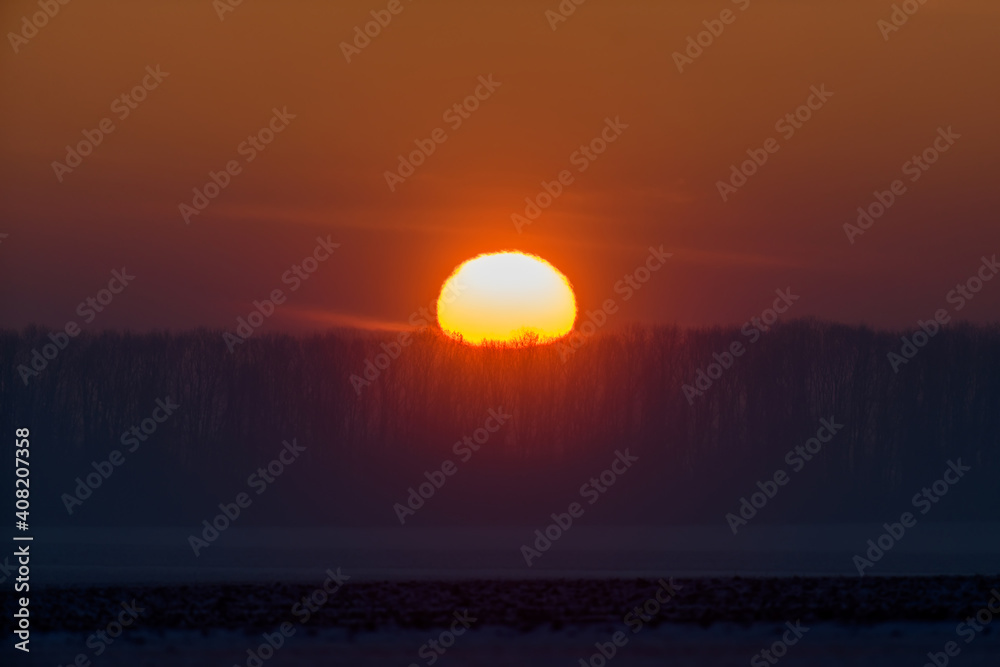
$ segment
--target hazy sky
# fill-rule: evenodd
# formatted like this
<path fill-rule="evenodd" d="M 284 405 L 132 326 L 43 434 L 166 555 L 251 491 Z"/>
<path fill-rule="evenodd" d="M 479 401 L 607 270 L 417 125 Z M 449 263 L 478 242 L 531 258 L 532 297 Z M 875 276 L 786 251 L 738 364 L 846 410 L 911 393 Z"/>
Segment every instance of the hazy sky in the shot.
<path fill-rule="evenodd" d="M 904 328 L 946 306 L 946 294 L 1000 249 L 1000 134 L 996 127 L 1000 62 L 1000 5 L 993 0 L 927 0 L 898 30 L 888 31 L 892 2 L 767 0 L 654 2 L 589 0 L 552 28 L 557 1 L 491 3 L 427 0 L 322 2 L 245 0 L 219 18 L 221 0 L 68 2 L 37 31 L 22 20 L 40 11 L 36 3 L 19 0 L 2 4 L 0 191 L 0 326 L 62 325 L 123 266 L 136 277 L 89 326 L 180 329 L 203 325 L 228 327 L 276 288 L 288 296 L 266 327 L 276 330 L 328 324 L 390 325 L 427 306 L 456 264 L 481 252 L 516 248 L 544 256 L 571 279 L 582 309 L 597 307 L 659 245 L 674 256 L 622 308 L 616 322 L 738 323 L 770 306 L 776 287 L 802 295 L 791 314 Z M 906 192 L 852 244 L 843 228 L 898 178 Z M 237 174 L 188 225 L 179 208 L 231 161 Z M 520 234 L 510 217 L 566 170 L 563 192 Z M 340 244 L 294 292 L 285 272 L 315 251 L 318 236 Z M 989 283 L 958 315 L 978 322 L 998 319 L 999 282 Z M 751 150 L 768 160 L 723 202 L 718 186 Z M 419 140 L 435 150 L 390 191 L 385 175 Z M 87 131 L 102 141 L 69 172 L 55 166 Z M 362 48 L 343 53 L 374 12 L 390 22 Z M 933 144 L 950 127 L 947 149 L 925 170 L 907 162 Z M 711 28 L 720 33 L 677 70 L 689 38 Z M 261 151 L 244 142 L 270 124 L 279 130 Z M 593 161 L 579 150 L 603 134 L 611 140 Z M 805 122 L 775 124 L 811 101 Z M 118 100 L 145 80 L 144 100 Z M 452 110 L 468 97 L 472 112 Z"/>

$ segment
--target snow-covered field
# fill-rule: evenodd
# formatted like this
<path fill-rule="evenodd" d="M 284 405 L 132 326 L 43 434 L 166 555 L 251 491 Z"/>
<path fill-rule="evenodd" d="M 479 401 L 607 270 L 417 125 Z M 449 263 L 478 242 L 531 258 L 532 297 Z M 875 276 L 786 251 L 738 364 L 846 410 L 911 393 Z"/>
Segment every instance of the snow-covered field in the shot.
<path fill-rule="evenodd" d="M 950 641 L 962 665 L 995 667 L 1000 647 L 1000 577 L 899 577 L 819 577 L 623 579 L 492 579 L 330 582 L 324 591 L 323 585 L 278 583 L 170 585 L 129 585 L 43 589 L 34 595 L 35 631 L 32 642 L 32 664 L 82 664 L 78 655 L 102 665 L 429 665 L 554 665 L 607 664 L 626 665 L 765 665 L 765 649 L 795 665 L 924 665 L 930 652 L 944 654 Z M 137 611 L 123 629 L 115 625 L 125 608 Z"/>
<path fill-rule="evenodd" d="M 814 624 L 796 645 L 790 646 L 781 664 L 817 667 L 920 667 L 928 662 L 927 652 L 941 652 L 946 642 L 955 640 L 954 623 L 893 623 L 856 627 L 824 623 Z M 607 664 L 624 667 L 723 667 L 749 665 L 756 654 L 781 638 L 784 623 L 744 625 L 718 624 L 705 628 L 694 625 L 666 625 L 646 629 L 632 636 Z M 469 631 L 434 663 L 443 667 L 578 667 L 581 660 L 589 661 L 595 652 L 594 642 L 607 643 L 612 628 L 540 630 L 523 633 L 505 628 L 488 627 Z M 436 631 L 388 630 L 350 635 L 330 628 L 312 634 L 300 633 L 292 637 L 263 665 L 286 666 L 401 667 L 430 664 L 417 651 Z M 262 637 L 233 631 L 170 631 L 159 633 L 137 630 L 127 640 L 111 645 L 93 664 L 128 667 L 227 667 L 247 664 L 247 649 L 256 649 Z M 81 636 L 65 633 L 38 635 L 33 643 L 32 664 L 64 665 L 85 648 Z M 996 667 L 1000 653 L 1000 633 L 994 631 L 963 646 L 951 664 L 963 667 Z"/>
<path fill-rule="evenodd" d="M 83 528 L 37 533 L 32 564 L 32 636 L 30 660 L 10 664 L 166 666 L 376 665 L 535 666 L 770 665 L 762 651 L 788 665 L 924 666 L 935 653 L 941 667 L 948 642 L 955 642 L 948 663 L 961 667 L 996 667 L 1000 662 L 1000 614 L 979 617 L 979 629 L 960 625 L 992 604 L 1000 611 L 1000 532 L 992 525 L 924 525 L 906 536 L 876 563 L 867 577 L 858 577 L 851 560 L 877 532 L 877 526 L 756 527 L 734 538 L 724 527 L 580 528 L 564 535 L 529 569 L 518 549 L 531 536 L 529 529 L 323 529 L 230 529 L 196 558 L 186 543 L 186 529 Z M 114 624 L 126 603 L 142 610 L 121 632 Z M 1 626 L 9 634 L 12 599 L 8 594 Z M 679 586 L 667 601 L 652 603 L 670 582 Z M 343 579 L 319 595 L 330 572 Z M 475 619 L 459 634 L 456 614 Z"/>

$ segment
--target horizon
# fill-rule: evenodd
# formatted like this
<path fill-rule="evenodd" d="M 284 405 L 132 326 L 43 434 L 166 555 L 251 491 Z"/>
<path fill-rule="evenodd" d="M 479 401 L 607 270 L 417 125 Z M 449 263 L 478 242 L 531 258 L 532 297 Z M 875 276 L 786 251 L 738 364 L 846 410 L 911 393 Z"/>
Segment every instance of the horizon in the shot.
<path fill-rule="evenodd" d="M 594 333 L 586 336 L 622 335 L 634 330 L 652 330 L 675 329 L 680 331 L 705 332 L 720 330 L 739 330 L 745 325 L 757 322 L 752 328 L 768 327 L 772 329 L 806 323 L 813 323 L 865 330 L 881 333 L 906 335 L 921 330 L 920 322 L 929 323 L 934 317 L 918 318 L 909 326 L 879 326 L 864 322 L 844 322 L 812 315 L 799 315 L 784 317 L 766 326 L 757 314 L 740 322 L 701 324 L 683 324 L 675 322 L 621 321 L 611 318 Z M 320 325 L 288 329 L 267 327 L 271 320 L 265 319 L 262 325 L 253 328 L 251 336 L 244 338 L 272 336 L 298 338 L 343 334 L 393 335 L 401 332 L 422 333 L 449 338 L 434 320 L 432 311 L 425 309 L 432 317 L 421 317 L 427 324 L 412 324 L 404 320 L 390 322 L 358 320 L 356 324 Z M 73 338 L 86 335 L 97 336 L 109 333 L 143 336 L 160 334 L 181 335 L 207 331 L 215 333 L 235 333 L 237 328 L 249 323 L 245 314 L 237 316 L 229 325 L 197 325 L 186 328 L 117 328 L 96 326 L 81 330 Z M 941 327 L 941 331 L 965 328 L 989 330 L 1000 325 L 1000 320 L 977 320 L 953 318 Z M 57 326 L 31 322 L 19 327 L 0 327 L 0 333 L 22 335 L 34 330 L 42 332 L 64 332 L 67 325 Z M 497 340 L 486 340 L 483 345 L 465 343 L 451 339 L 454 344 L 464 344 L 468 347 L 508 347 L 518 349 L 525 345 Z M 578 332 L 581 324 L 594 321 L 584 312 L 577 315 L 573 332 Z M 567 343 L 568 337 L 536 343 L 541 347 Z M 68 322 L 78 321 L 71 317 Z"/>

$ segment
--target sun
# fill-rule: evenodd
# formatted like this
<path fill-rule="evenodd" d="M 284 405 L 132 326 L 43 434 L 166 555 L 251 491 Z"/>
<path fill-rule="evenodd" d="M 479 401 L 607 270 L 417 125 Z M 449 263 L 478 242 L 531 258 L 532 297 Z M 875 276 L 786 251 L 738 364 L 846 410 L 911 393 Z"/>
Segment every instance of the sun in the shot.
<path fill-rule="evenodd" d="M 490 342 L 519 345 L 550 342 L 570 333 L 576 319 L 576 299 L 571 285 L 567 277 L 547 261 L 535 255 L 514 251 L 505 251 L 479 255 L 460 264 L 443 284 L 437 303 L 438 326 L 449 336 L 472 345 L 482 345 Z"/>

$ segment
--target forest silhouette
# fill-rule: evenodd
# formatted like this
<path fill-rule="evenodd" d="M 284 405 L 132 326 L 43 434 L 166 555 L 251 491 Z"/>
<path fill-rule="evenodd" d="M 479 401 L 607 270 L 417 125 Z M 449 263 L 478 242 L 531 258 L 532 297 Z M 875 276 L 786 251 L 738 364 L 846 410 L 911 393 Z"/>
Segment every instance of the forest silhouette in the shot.
<path fill-rule="evenodd" d="M 606 518 L 634 523 L 717 521 L 785 462 L 786 453 L 815 435 L 821 419 L 833 419 L 844 427 L 793 479 L 780 506 L 768 509 L 766 521 L 877 520 L 879 510 L 897 514 L 908 507 L 910 497 L 938 478 L 947 461 L 960 458 L 974 469 L 960 491 L 967 500 L 935 508 L 935 520 L 995 519 L 999 506 L 1000 326 L 957 325 L 942 331 L 895 373 L 886 356 L 899 348 L 902 333 L 797 319 L 767 332 L 702 393 L 690 400 L 681 389 L 741 335 L 738 328 L 639 327 L 595 335 L 570 354 L 558 345 L 469 347 L 432 331 L 417 332 L 408 347 L 393 348 L 398 335 L 342 330 L 311 336 L 257 334 L 230 354 L 219 331 L 81 334 L 26 387 L 14 369 L 48 341 L 46 329 L 0 332 L 0 354 L 10 370 L 0 381 L 6 423 L 31 424 L 44 476 L 35 471 L 59 514 L 58 496 L 99 457 L 120 446 L 120 435 L 147 415 L 166 396 L 181 406 L 119 470 L 98 504 L 116 502 L 127 489 L 154 497 L 142 520 L 172 522 L 169 497 L 181 486 L 192 504 L 221 500 L 292 437 L 307 445 L 306 465 L 278 494 L 303 522 L 367 523 L 393 519 L 389 507 L 452 453 L 453 444 L 481 426 L 490 409 L 500 408 L 513 416 L 460 473 L 430 520 L 516 522 L 571 498 L 579 484 L 605 466 L 614 450 L 627 447 L 641 459 L 626 487 L 607 497 Z M 126 468 L 158 468 L 161 480 Z"/>

